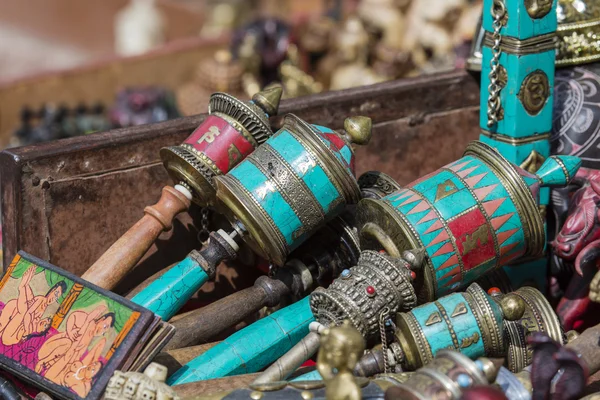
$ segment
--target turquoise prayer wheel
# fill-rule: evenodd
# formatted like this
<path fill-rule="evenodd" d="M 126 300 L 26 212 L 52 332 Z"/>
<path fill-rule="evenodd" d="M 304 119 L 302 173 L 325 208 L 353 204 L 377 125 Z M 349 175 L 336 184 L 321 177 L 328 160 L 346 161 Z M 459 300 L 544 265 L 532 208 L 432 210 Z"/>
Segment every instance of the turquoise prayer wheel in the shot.
<path fill-rule="evenodd" d="M 287 255 L 315 232 L 320 226 L 340 213 L 346 205 L 358 202 L 361 194 L 354 172 L 354 155 L 351 144 L 365 144 L 370 140 L 371 120 L 365 117 L 357 117 L 346 119 L 344 126 L 346 134 L 339 134 L 328 128 L 310 124 L 289 113 L 285 118 L 283 127 L 255 151 L 226 175 L 215 178 L 217 197 L 223 206 L 223 213 L 233 222 L 241 222 L 248 234 L 243 237 L 257 254 L 279 266 L 284 265 Z"/>
<path fill-rule="evenodd" d="M 354 117 L 344 120 L 344 133 L 337 133 L 326 127 L 310 124 L 291 114 L 286 116 L 282 128 L 227 174 L 214 178 L 220 210 L 228 217 L 235 229 L 235 236 L 222 231 L 213 232 L 208 246 L 200 251 L 194 250 L 181 262 L 174 266 L 134 297 L 132 301 L 152 310 L 164 319 L 171 318 L 200 287 L 214 276 L 216 267 L 222 260 L 234 258 L 239 248 L 233 236 L 241 237 L 257 253 L 277 266 L 284 266 L 287 256 L 326 223 L 340 214 L 348 204 L 356 204 L 361 197 L 361 190 L 355 178 L 352 143 L 367 144 L 371 135 L 371 120 L 366 117 Z"/>
<path fill-rule="evenodd" d="M 506 346 L 504 330 L 505 315 L 501 303 L 490 296 L 477 284 L 472 284 L 465 292 L 448 295 L 434 302 L 428 303 L 415 308 L 409 312 L 397 314 L 396 321 L 397 328 L 396 337 L 400 345 L 404 358 L 400 361 L 403 367 L 409 370 L 415 370 L 433 361 L 437 353 L 446 349 L 455 350 L 473 359 L 483 356 L 494 357 L 504 357 Z M 523 303 L 520 315 L 509 316 L 516 320 L 523 315 L 525 307 Z"/>
<path fill-rule="evenodd" d="M 427 255 L 423 270 L 417 272 L 415 286 L 420 303 L 428 302 L 464 287 L 491 271 L 521 259 L 540 257 L 546 244 L 544 221 L 538 208 L 540 187 L 565 186 L 576 173 L 581 163 L 580 158 L 569 156 L 553 156 L 548 158 L 535 175 L 507 161 L 498 151 L 483 142 L 472 142 L 467 148 L 462 158 L 407 185 L 402 189 L 380 199 L 362 199 L 357 208 L 357 220 L 363 248 L 378 250 L 393 245 L 396 252 L 424 247 Z"/>

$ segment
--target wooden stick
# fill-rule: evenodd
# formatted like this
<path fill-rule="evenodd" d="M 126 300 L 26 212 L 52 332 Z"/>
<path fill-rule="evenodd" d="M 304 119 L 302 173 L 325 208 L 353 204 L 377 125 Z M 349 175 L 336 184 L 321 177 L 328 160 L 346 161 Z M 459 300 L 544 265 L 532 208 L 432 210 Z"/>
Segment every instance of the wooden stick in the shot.
<path fill-rule="evenodd" d="M 178 190 L 170 186 L 163 187 L 161 198 L 157 204 L 144 208 L 145 215 L 109 248 L 82 276 L 82 278 L 105 289 L 110 290 L 134 267 L 153 244 L 162 231 L 171 230 L 173 220 L 179 213 L 188 209 L 191 203 L 189 199 Z"/>

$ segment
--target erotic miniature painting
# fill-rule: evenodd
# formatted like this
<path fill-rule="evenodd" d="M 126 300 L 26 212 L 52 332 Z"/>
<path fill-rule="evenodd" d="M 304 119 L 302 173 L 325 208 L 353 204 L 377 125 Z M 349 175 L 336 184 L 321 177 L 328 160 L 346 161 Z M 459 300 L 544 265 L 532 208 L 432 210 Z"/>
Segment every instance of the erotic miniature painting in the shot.
<path fill-rule="evenodd" d="M 135 324 L 140 314 L 122 304 L 55 271 L 17 256 L 0 282 L 0 354 L 39 376 L 38 384 L 47 385 L 46 381 L 63 388 L 81 398 L 88 396 L 96 380 L 127 334 Z M 24 368 L 18 368 L 22 373 Z"/>

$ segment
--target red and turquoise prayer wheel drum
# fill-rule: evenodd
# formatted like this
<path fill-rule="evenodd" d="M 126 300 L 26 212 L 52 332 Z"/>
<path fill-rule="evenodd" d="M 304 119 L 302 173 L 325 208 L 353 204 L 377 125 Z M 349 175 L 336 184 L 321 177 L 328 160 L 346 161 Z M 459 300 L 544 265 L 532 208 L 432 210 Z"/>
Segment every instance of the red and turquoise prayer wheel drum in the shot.
<path fill-rule="evenodd" d="M 365 144 L 370 139 L 371 123 L 369 118 L 361 117 L 347 118 L 344 125 L 345 133 L 340 134 L 326 127 L 310 124 L 291 114 L 285 117 L 283 127 L 243 161 L 228 173 L 215 179 L 218 200 L 224 205 L 223 212 L 232 222 L 241 221 L 249 234 L 244 236 L 244 240 L 262 257 L 279 266 L 284 265 L 287 255 L 313 234 L 325 223 L 343 211 L 347 204 L 355 204 L 362 196 L 355 176 L 352 143 Z"/>
<path fill-rule="evenodd" d="M 254 95 L 252 101 L 243 102 L 225 93 L 213 93 L 210 98 L 208 116 L 181 145 L 162 148 L 160 154 L 164 165 L 174 182 L 188 188 L 192 194 L 192 201 L 201 206 L 214 205 L 216 192 L 213 180 L 217 176 L 224 175 L 243 160 L 273 134 L 269 124 L 269 116 L 276 115 L 282 92 L 281 87 L 272 87 Z"/>
<path fill-rule="evenodd" d="M 550 156 L 535 175 L 509 162 L 493 148 L 481 142 L 472 142 L 467 148 L 462 158 L 431 173 L 380 199 L 363 199 L 357 207 L 357 222 L 360 232 L 362 249 L 377 249 L 395 247 L 394 252 L 424 247 L 427 255 L 423 270 L 418 272 L 415 284 L 420 302 L 428 302 L 464 287 L 473 282 L 488 272 L 523 259 L 539 257 L 543 253 L 546 243 L 543 219 L 539 210 L 539 187 L 565 186 L 576 173 L 581 163 L 580 158 L 569 156 Z"/>

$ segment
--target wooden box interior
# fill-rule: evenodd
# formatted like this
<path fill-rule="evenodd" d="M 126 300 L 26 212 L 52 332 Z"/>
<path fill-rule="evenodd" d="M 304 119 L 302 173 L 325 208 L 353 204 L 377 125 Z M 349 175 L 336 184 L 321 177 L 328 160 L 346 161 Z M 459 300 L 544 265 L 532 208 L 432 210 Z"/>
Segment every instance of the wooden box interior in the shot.
<path fill-rule="evenodd" d="M 182 142 L 206 116 L 200 115 L 161 123 L 111 131 L 20 148 L 6 150 L 0 154 L 2 210 L 3 260 L 5 267 L 19 250 L 24 250 L 78 275 L 82 274 L 112 243 L 140 218 L 144 207 L 157 201 L 162 187 L 171 183 L 159 159 L 159 148 Z M 381 170 L 405 184 L 461 156 L 468 142 L 478 137 L 479 92 L 477 79 L 463 71 L 450 72 L 282 101 L 279 116 L 272 119 L 274 129 L 282 125 L 282 115 L 293 113 L 310 122 L 338 129 L 342 127 L 344 118 L 353 115 L 366 115 L 373 119 L 373 136 L 369 145 L 356 149 L 357 175 L 369 170 Z M 199 221 L 199 209 L 179 216 L 173 230 L 163 233 L 127 281 L 135 284 L 160 269 L 185 257 L 188 252 L 199 246 L 193 220 Z M 124 291 L 129 287 L 121 287 L 116 291 Z"/>

